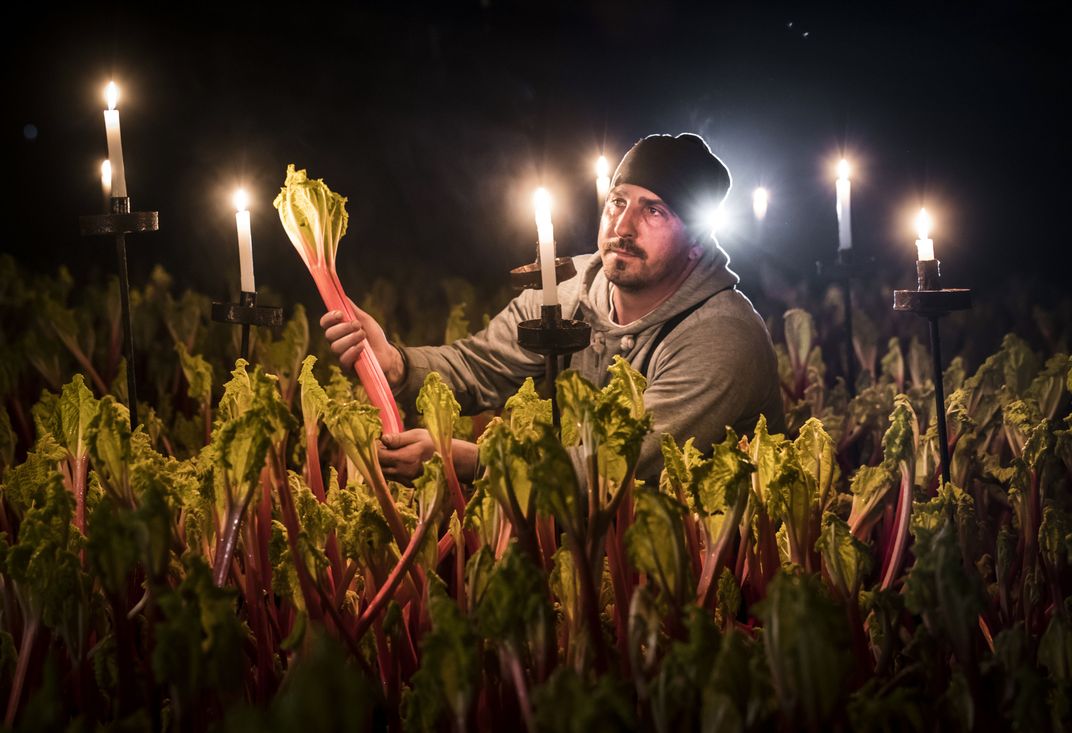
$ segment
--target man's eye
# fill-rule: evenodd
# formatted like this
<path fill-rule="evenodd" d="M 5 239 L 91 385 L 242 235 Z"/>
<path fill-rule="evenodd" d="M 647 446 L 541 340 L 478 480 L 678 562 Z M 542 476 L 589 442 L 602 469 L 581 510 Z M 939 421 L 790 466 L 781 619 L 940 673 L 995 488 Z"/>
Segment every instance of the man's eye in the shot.
<path fill-rule="evenodd" d="M 655 216 L 662 216 L 663 214 L 662 210 L 656 207 L 652 206 L 653 207 L 648 207 L 648 214 Z"/>
<path fill-rule="evenodd" d="M 612 197 L 608 200 L 608 204 L 615 207 L 620 207 L 625 205 L 625 199 Z"/>

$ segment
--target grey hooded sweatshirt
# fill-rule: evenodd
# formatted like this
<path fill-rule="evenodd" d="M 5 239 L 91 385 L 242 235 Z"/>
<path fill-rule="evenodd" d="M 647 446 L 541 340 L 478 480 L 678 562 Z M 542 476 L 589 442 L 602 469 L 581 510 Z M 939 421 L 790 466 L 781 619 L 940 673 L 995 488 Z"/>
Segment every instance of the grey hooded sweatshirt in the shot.
<path fill-rule="evenodd" d="M 592 325 L 591 345 L 574 355 L 569 366 L 600 388 L 606 384 L 614 355 L 621 355 L 637 369 L 648 359 L 645 405 L 654 417 L 654 430 L 643 442 L 636 475 L 647 480 L 656 479 L 661 468 L 660 435 L 670 433 L 679 444 L 692 436 L 702 452 L 724 438 L 727 425 L 740 434 L 751 434 L 760 415 L 765 415 L 771 432 L 785 432 L 785 421 L 776 360 L 767 328 L 749 300 L 735 288 L 740 279 L 728 267 L 729 257 L 713 242 L 676 292 L 642 318 L 622 326 L 611 321 L 611 290 L 598 254 L 575 257 L 578 276 L 558 285 L 563 314 L 572 314 Z M 437 371 L 454 391 L 464 415 L 501 407 L 529 375 L 537 379 L 544 373 L 544 357 L 522 349 L 517 342 L 517 323 L 539 317 L 543 298 L 539 290 L 527 290 L 513 300 L 479 333 L 444 346 L 402 348 L 407 367 L 405 381 L 394 390 L 401 401 L 412 402 L 430 371 Z M 703 303 L 675 327 L 647 356 L 663 323 L 699 303 Z"/>

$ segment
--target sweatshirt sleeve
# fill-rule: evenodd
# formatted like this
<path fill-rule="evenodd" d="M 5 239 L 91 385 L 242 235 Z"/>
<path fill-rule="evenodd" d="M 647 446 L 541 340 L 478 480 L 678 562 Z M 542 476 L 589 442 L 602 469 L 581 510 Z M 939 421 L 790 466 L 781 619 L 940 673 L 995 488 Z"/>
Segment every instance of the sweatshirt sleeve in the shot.
<path fill-rule="evenodd" d="M 429 372 L 436 371 L 451 388 L 459 402 L 462 414 L 473 414 L 486 410 L 498 409 L 520 386 L 526 377 L 538 378 L 544 374 L 545 364 L 543 356 L 521 348 L 517 341 L 517 325 L 522 321 L 541 317 L 540 291 L 530 289 L 511 300 L 480 332 L 447 345 L 401 348 L 407 367 L 405 381 L 394 390 L 397 398 L 408 406 L 415 399 Z M 576 283 L 570 281 L 558 287 L 564 313 L 573 313 L 578 296 Z"/>

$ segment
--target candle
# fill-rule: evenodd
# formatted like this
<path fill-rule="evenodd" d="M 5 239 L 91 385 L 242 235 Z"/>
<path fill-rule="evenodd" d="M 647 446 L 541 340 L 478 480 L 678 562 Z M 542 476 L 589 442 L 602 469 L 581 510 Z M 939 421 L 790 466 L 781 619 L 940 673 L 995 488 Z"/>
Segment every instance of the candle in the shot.
<path fill-rule="evenodd" d="M 759 187 L 753 191 L 753 212 L 756 220 L 761 221 L 765 218 L 767 212 L 769 201 L 769 194 L 765 188 Z"/>
<path fill-rule="evenodd" d="M 852 249 L 850 195 L 849 164 L 847 160 L 843 159 L 838 163 L 838 177 L 836 183 L 836 208 L 838 223 L 838 231 L 839 251 Z"/>
<path fill-rule="evenodd" d="M 597 196 L 600 209 L 604 207 L 609 190 L 610 185 L 609 170 L 609 164 L 605 156 L 600 155 L 595 167 L 596 177 Z"/>
<path fill-rule="evenodd" d="M 103 196 L 107 209 L 110 201 L 112 188 L 112 170 L 110 161 L 106 159 L 102 162 L 100 167 L 101 175 L 101 180 Z"/>
<path fill-rule="evenodd" d="M 237 209 L 236 218 L 239 254 L 241 285 L 242 292 L 251 293 L 256 292 L 254 281 L 251 237 L 250 216 L 248 209 L 248 194 L 241 188 L 235 191 L 233 199 L 235 208 Z"/>
<path fill-rule="evenodd" d="M 558 305 L 555 271 L 555 252 L 553 228 L 551 216 L 551 196 L 543 187 L 537 189 L 534 195 L 535 216 L 538 235 L 540 264 L 544 306 Z"/>
<path fill-rule="evenodd" d="M 109 82 L 105 94 L 109 109 L 104 111 L 109 157 L 111 163 L 113 183 L 112 196 L 121 198 L 127 196 L 121 139 L 119 112 L 115 109 L 118 99 L 119 92 L 115 82 Z"/>
<path fill-rule="evenodd" d="M 931 219 L 925 208 L 921 208 L 916 220 L 918 237 L 916 241 L 918 261 L 926 261 L 935 260 L 934 255 L 933 240 L 929 238 L 929 233 L 932 223 Z"/>

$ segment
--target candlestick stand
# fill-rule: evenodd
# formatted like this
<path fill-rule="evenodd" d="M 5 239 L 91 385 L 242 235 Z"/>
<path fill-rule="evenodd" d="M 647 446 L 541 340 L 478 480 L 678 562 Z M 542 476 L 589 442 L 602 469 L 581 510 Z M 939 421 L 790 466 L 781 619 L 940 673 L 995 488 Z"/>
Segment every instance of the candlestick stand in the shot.
<path fill-rule="evenodd" d="M 852 249 L 839 249 L 833 261 L 816 261 L 816 267 L 818 274 L 829 278 L 838 284 L 841 290 L 843 307 L 845 315 L 844 344 L 846 354 L 847 384 L 850 396 L 855 396 L 857 371 L 855 362 L 854 333 L 853 328 L 851 286 L 853 277 L 857 274 L 854 262 Z"/>
<path fill-rule="evenodd" d="M 971 291 L 967 289 L 941 289 L 939 261 L 935 260 L 916 261 L 917 275 L 917 290 L 895 290 L 893 309 L 897 311 L 911 312 L 928 320 L 929 328 L 935 390 L 936 416 L 938 431 L 942 478 L 944 483 L 950 483 L 949 453 L 940 338 L 938 319 L 952 311 L 971 309 Z"/>
<path fill-rule="evenodd" d="M 249 361 L 249 338 L 251 326 L 258 326 L 275 327 L 283 324 L 283 308 L 274 306 L 256 306 L 257 293 L 243 291 L 240 296 L 240 303 L 213 302 L 211 308 L 211 315 L 214 321 L 241 325 L 241 344 L 240 355 L 242 359 Z"/>
<path fill-rule="evenodd" d="M 545 356 L 545 376 L 551 392 L 553 425 L 560 429 L 560 421 L 555 384 L 560 368 L 559 358 L 564 355 L 571 354 L 586 348 L 590 344 L 591 332 L 590 325 L 582 321 L 562 318 L 561 306 L 557 304 L 552 306 L 542 306 L 541 318 L 524 321 L 517 325 L 518 342 L 521 347 Z M 510 270 L 510 281 L 516 289 L 540 288 L 542 284 L 539 249 L 537 244 L 536 259 L 531 263 Z M 555 282 L 560 283 L 577 275 L 572 257 L 555 257 Z"/>
<path fill-rule="evenodd" d="M 528 350 L 543 355 L 545 359 L 545 376 L 551 390 L 553 425 L 560 429 L 560 415 L 557 403 L 557 391 L 554 384 L 559 372 L 559 357 L 579 351 L 587 347 L 591 339 L 591 326 L 584 321 L 563 319 L 560 304 L 549 306 L 542 306 L 541 318 L 523 321 L 517 327 L 519 345 Z"/>
<path fill-rule="evenodd" d="M 121 310 L 124 327 L 124 347 L 127 364 L 127 384 L 130 425 L 133 430 L 138 423 L 138 411 L 135 368 L 135 355 L 130 306 L 129 284 L 125 238 L 127 234 L 158 231 L 158 212 L 130 212 L 130 197 L 111 197 L 110 202 L 110 213 L 80 216 L 80 232 L 82 236 L 114 236 L 117 256 L 117 267 L 120 283 Z"/>

